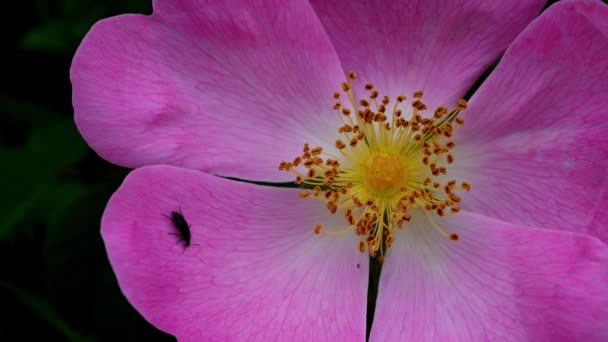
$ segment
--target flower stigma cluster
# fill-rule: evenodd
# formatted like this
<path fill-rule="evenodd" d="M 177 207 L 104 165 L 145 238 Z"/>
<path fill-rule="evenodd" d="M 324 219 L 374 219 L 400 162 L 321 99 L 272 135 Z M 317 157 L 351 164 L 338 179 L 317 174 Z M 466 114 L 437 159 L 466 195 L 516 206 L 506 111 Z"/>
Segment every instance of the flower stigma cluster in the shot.
<path fill-rule="evenodd" d="M 307 188 L 298 195 L 302 198 L 315 198 L 325 202 L 326 208 L 333 214 L 341 210 L 346 221 L 346 227 L 336 231 L 325 229 L 321 223 L 314 227 L 314 233 L 340 234 L 352 230 L 361 238 L 357 247 L 362 253 L 367 249 L 372 257 L 378 257 L 382 263 L 385 251 L 394 243 L 393 230 L 403 228 L 404 224 L 412 220 L 411 209 L 421 208 L 431 225 L 447 238 L 457 242 L 459 235 L 445 231 L 433 220 L 433 215 L 448 216 L 459 213 L 461 198 L 454 192 L 459 189 L 469 191 L 472 187 L 467 181 L 459 182 L 447 178 L 447 165 L 454 163 L 454 156 L 450 153 L 456 144 L 450 140 L 456 128 L 465 121 L 457 115 L 467 107 L 466 100 L 459 100 L 455 108 L 438 107 L 431 117 L 424 117 L 421 113 L 428 109 L 422 101 L 423 91 L 415 91 L 411 103 L 411 112 L 407 120 L 401 108 L 407 98 L 401 95 L 397 97 L 392 105 L 389 96 L 382 96 L 370 82 L 363 87 L 370 96 L 357 101 L 352 87 L 357 75 L 351 71 L 348 82 L 342 83 L 342 92 L 333 93 L 336 102 L 333 107 L 343 124 L 337 129 L 342 138 L 334 141 L 339 155 L 333 155 L 321 147 L 311 147 L 308 143 L 304 143 L 303 154 L 290 161 L 282 161 L 278 169 L 294 173 L 296 177 L 295 183 Z"/>

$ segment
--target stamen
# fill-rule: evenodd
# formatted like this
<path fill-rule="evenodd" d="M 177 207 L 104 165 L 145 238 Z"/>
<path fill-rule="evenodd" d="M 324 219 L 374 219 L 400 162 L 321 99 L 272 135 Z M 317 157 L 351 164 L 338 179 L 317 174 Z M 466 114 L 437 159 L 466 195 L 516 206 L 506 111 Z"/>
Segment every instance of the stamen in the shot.
<path fill-rule="evenodd" d="M 428 212 L 429 211 L 424 211 L 425 214 L 434 228 L 443 235 L 447 237 L 451 240 L 456 242 L 459 238 L 458 234 L 454 233 L 448 233 L 443 230 L 433 219 Z"/>
<path fill-rule="evenodd" d="M 459 100 L 451 111 L 445 106 L 437 107 L 430 116 L 426 116 L 427 105 L 422 101 L 424 91 L 415 91 L 410 106 L 403 104 L 408 98 L 402 95 L 396 96 L 391 105 L 391 98 L 383 94 L 369 82 L 363 87 L 369 94 L 366 98 L 355 99 L 353 83 L 357 78 L 356 73 L 350 71 L 346 82 L 341 84 L 341 92 L 333 92 L 334 108 L 343 125 L 336 128 L 339 136 L 334 145 L 340 154 L 336 156 L 327 152 L 320 146 L 312 148 L 305 142 L 301 155 L 290 161 L 282 161 L 278 169 L 295 174 L 295 182 L 305 188 L 298 196 L 302 198 L 313 198 L 323 201 L 328 211 L 333 214 L 341 211 L 347 226 L 338 230 L 328 230 L 320 223 L 313 228 L 315 234 L 341 234 L 351 230 L 363 238 L 356 247 L 363 253 L 367 247 L 369 255 L 383 260 L 384 251 L 392 246 L 396 238 L 408 238 L 393 235 L 395 229 L 407 229 L 407 223 L 414 219 L 408 211 L 412 208 L 420 208 L 433 228 L 452 241 L 460 240 L 458 234 L 445 232 L 434 220 L 431 214 L 446 218 L 461 211 L 458 205 L 463 199 L 455 192 L 471 190 L 471 184 L 463 180 L 458 187 L 456 180 L 445 181 L 449 165 L 455 163 L 454 153 L 450 151 L 456 147 L 453 141 L 445 142 L 464 121 L 458 114 L 467 108 L 466 100 Z"/>
<path fill-rule="evenodd" d="M 320 234 L 320 233 L 322 229 L 322 224 L 317 224 L 314 228 L 314 230 L 313 230 L 315 234 Z"/>

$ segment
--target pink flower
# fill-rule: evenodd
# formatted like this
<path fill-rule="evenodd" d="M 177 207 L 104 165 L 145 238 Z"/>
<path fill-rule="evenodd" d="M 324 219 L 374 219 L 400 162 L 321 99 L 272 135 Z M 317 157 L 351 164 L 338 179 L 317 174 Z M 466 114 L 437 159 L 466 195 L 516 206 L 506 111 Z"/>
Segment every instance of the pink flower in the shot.
<path fill-rule="evenodd" d="M 439 341 L 462 340 L 599 341 L 608 339 L 608 184 L 608 8 L 598 1 L 560 1 L 534 20 L 545 1 L 393 1 L 368 4 L 357 1 L 231 1 L 157 0 L 153 16 L 125 15 L 104 20 L 93 27 L 75 55 L 71 73 L 76 123 L 85 139 L 102 157 L 117 164 L 135 168 L 109 202 L 101 224 L 109 258 L 125 296 L 150 323 L 184 341 L 239 340 L 364 341 L 365 335 L 369 254 L 385 257 L 370 341 Z M 186 247 L 169 233 L 177 232 L 166 215 L 181 209 L 192 230 L 192 245 Z M 477 77 L 508 47 L 497 68 L 468 102 L 459 101 Z M 309 190 L 270 187 L 234 181 L 217 175 L 259 181 L 308 183 Z M 313 187 L 323 183 L 335 190 L 326 195 Z"/>

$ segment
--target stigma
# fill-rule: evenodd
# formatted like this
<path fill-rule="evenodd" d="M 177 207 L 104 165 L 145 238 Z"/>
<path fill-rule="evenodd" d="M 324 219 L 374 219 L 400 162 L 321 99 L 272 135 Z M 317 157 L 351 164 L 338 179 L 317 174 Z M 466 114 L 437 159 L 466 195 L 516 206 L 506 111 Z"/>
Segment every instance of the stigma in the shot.
<path fill-rule="evenodd" d="M 339 234 L 352 231 L 361 238 L 356 247 L 363 253 L 367 250 L 371 257 L 378 257 L 382 263 L 386 251 L 394 242 L 394 231 L 404 229 L 412 219 L 411 210 L 418 207 L 423 211 L 431 229 L 435 229 L 448 239 L 455 241 L 459 240 L 458 234 L 448 232 L 438 225 L 433 217 L 454 215 L 460 211 L 461 198 L 456 192 L 461 190 L 471 191 L 471 184 L 465 181 L 458 182 L 447 176 L 449 165 L 455 162 L 453 151 L 455 144 L 451 139 L 454 131 L 465 122 L 458 114 L 467 108 L 466 100 L 459 100 L 451 110 L 446 107 L 438 107 L 430 114 L 426 114 L 427 108 L 423 100 L 423 91 L 413 92 L 410 102 L 403 94 L 394 99 L 384 96 L 370 83 L 364 84 L 365 98 L 356 99 L 353 90 L 356 74 L 350 71 L 348 81 L 341 84 L 341 90 L 332 94 L 335 101 L 333 108 L 343 124 L 337 128 L 338 137 L 335 141 L 336 154 L 332 154 L 320 147 L 311 147 L 308 143 L 304 143 L 302 154 L 291 161 L 282 161 L 278 169 L 293 173 L 296 178 L 295 182 L 305 188 L 299 195 L 303 199 L 313 198 L 321 201 L 332 214 L 344 215 L 345 225 L 342 229 L 327 229 L 321 222 L 313 228 L 314 233 Z"/>

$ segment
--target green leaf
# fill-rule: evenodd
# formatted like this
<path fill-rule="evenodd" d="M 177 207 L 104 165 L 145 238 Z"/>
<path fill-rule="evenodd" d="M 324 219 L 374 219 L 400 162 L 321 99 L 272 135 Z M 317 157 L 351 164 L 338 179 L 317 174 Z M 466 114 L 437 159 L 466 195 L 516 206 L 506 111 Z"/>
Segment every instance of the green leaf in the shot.
<path fill-rule="evenodd" d="M 57 120 L 45 126 L 34 127 L 28 141 L 23 148 L 15 149 L 0 149 L 0 158 L 3 162 L 4 167 L 0 169 L 0 187 L 4 195 L 0 198 L 0 241 L 11 237 L 19 231 L 19 224 L 30 218 L 40 216 L 40 207 L 46 203 L 52 203 L 61 210 L 61 205 L 69 204 L 61 201 L 61 197 L 48 198 L 49 193 L 55 196 L 61 196 L 59 192 L 69 190 L 64 195 L 71 200 L 77 200 L 82 189 L 71 188 L 58 190 L 59 184 L 57 175 L 60 170 L 78 163 L 85 155 L 88 148 L 79 135 L 71 120 Z"/>
<path fill-rule="evenodd" d="M 97 192 L 99 187 L 97 186 L 87 185 L 79 183 L 57 183 L 45 194 L 45 198 L 40 202 L 39 209 L 40 216 L 42 215 L 49 231 L 55 230 L 63 218 L 71 215 L 71 212 L 76 204 L 86 202 L 87 197 Z"/>
<path fill-rule="evenodd" d="M 94 340 L 83 337 L 70 327 L 49 304 L 41 300 L 29 293 L 5 281 L 0 280 L 0 287 L 9 292 L 20 302 L 31 310 L 35 314 L 55 328 L 65 337 L 67 341 L 78 342 L 90 342 Z"/>
<path fill-rule="evenodd" d="M 44 250 L 46 256 L 50 263 L 56 265 L 61 272 L 71 272 L 73 271 L 63 263 L 79 262 L 80 258 L 89 254 L 91 246 L 101 244 L 100 235 L 100 223 L 104 208 L 111 192 L 106 185 L 92 185 L 86 186 L 78 184 L 63 184 L 56 187 L 47 194 L 48 203 L 44 206 L 42 211 L 48 220 Z M 52 200 L 63 203 L 52 203 Z"/>
<path fill-rule="evenodd" d="M 63 20 L 56 19 L 48 22 L 45 25 L 34 28 L 27 33 L 22 39 L 20 46 L 25 49 L 49 52 L 61 52 L 70 50 L 74 43 L 74 39 L 69 33 L 69 29 L 66 25 Z"/>
<path fill-rule="evenodd" d="M 53 6 L 53 11 L 47 4 L 38 3 L 38 15 L 42 21 L 41 25 L 33 28 L 22 37 L 20 44 L 23 49 L 33 50 L 54 53 L 72 54 L 86 33 L 93 25 L 97 21 L 101 19 L 124 13 L 151 13 L 151 0 L 139 0 L 104 2 L 96 2 L 72 0 L 62 0 L 58 6 Z"/>
<path fill-rule="evenodd" d="M 0 150 L 0 160 L 3 161 L 4 167 L 0 169 L 0 187 L 4 196 L 0 196 L 0 240 L 4 239 L 12 235 L 19 224 L 33 212 L 49 189 L 54 185 L 54 178 L 43 165 L 38 164 L 37 158 L 26 150 L 21 149 L 17 150 Z"/>
<path fill-rule="evenodd" d="M 3 110 L 3 119 L 16 123 L 34 126 L 45 126 L 56 119 L 60 114 L 52 111 L 45 107 L 29 102 L 0 96 L 0 106 Z"/>
<path fill-rule="evenodd" d="M 30 138 L 27 144 L 27 149 L 38 158 L 40 164 L 43 164 L 50 169 L 55 170 L 75 164 L 81 160 L 85 155 L 88 149 L 87 145 L 81 137 L 72 120 L 59 120 L 42 127 L 37 127 L 32 130 Z"/>
<path fill-rule="evenodd" d="M 57 213 L 46 226 L 43 254 L 46 261 L 46 268 L 47 290 L 49 301 L 52 305 L 61 306 L 63 315 L 72 323 L 80 327 L 89 325 L 91 307 L 94 299 L 90 294 L 96 292 L 100 278 L 99 270 L 100 266 L 107 262 L 103 248 L 103 244 L 100 235 L 100 221 L 109 193 L 103 186 L 90 186 L 83 190 L 74 184 L 55 188 L 54 194 L 50 192 L 48 198 L 52 199 L 53 195 L 62 196 L 62 189 L 73 196 L 61 209 L 61 205 L 54 206 L 49 203 L 44 207 L 47 215 L 55 209 L 60 210 L 64 213 Z M 55 201 L 62 201 L 59 196 Z"/>

